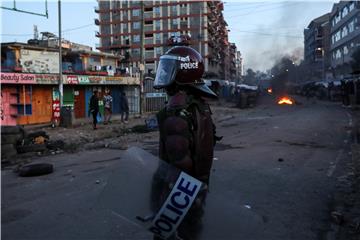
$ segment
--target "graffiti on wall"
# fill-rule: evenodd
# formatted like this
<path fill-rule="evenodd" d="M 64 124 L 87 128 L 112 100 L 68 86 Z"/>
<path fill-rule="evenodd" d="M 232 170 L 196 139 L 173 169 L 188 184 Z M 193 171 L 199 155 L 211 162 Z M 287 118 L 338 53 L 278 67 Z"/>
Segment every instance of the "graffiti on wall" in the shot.
<path fill-rule="evenodd" d="M 21 53 L 20 60 L 22 67 L 23 72 L 36 73 L 59 73 L 59 52 L 38 51 L 23 49 L 22 48 Z"/>

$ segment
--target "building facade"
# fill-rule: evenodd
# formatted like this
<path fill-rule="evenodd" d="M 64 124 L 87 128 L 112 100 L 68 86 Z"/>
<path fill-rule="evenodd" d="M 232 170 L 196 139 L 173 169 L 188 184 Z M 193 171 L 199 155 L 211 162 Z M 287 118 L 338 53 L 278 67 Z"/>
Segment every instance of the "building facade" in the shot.
<path fill-rule="evenodd" d="M 307 28 L 304 31 L 304 60 L 307 67 L 308 75 L 310 79 L 308 80 L 320 80 L 326 78 L 326 72 L 328 71 L 330 64 L 329 51 L 330 53 L 330 26 L 329 21 L 330 17 L 330 13 L 327 13 L 311 21 Z"/>
<path fill-rule="evenodd" d="M 236 61 L 237 77 L 237 83 L 239 84 L 241 81 L 244 74 L 243 65 L 243 59 L 240 51 L 237 51 L 236 54 Z"/>
<path fill-rule="evenodd" d="M 350 63 L 352 59 L 351 55 L 355 50 L 360 48 L 360 1 L 341 1 L 338 3 L 333 5 L 330 18 L 330 47 L 331 69 L 334 77 L 341 77 L 351 73 L 352 71 Z"/>
<path fill-rule="evenodd" d="M 119 53 L 125 56 L 120 65 L 125 68 L 129 68 L 135 72 L 139 72 L 141 60 L 141 50 L 143 52 L 145 67 L 145 73 L 155 73 L 159 58 L 163 54 L 169 49 L 168 43 L 168 39 L 174 36 L 186 34 L 191 36 L 190 46 L 197 50 L 203 56 L 205 63 L 205 76 L 226 79 L 230 77 L 230 70 L 226 63 L 227 63 L 230 56 L 229 49 L 227 24 L 225 21 L 222 12 L 224 7 L 222 1 L 169 1 L 98 1 L 98 6 L 95 10 L 98 15 L 98 19 L 95 19 L 95 24 L 99 26 L 99 30 L 96 34 L 100 42 L 98 49 L 104 52 L 113 53 Z"/>
<path fill-rule="evenodd" d="M 59 117 L 60 112 L 59 105 L 59 55 L 58 48 L 45 47 L 38 44 L 14 43 L 1 43 L 1 125 L 22 125 L 44 123 L 48 123 L 52 122 Z M 63 47 L 62 65 L 63 101 L 63 106 L 69 106 L 73 109 L 75 118 L 84 118 L 88 116 L 89 101 L 94 89 L 98 90 L 102 96 L 105 90 L 110 90 L 114 100 L 113 107 L 113 113 L 120 113 L 120 92 L 126 92 L 129 100 L 130 110 L 133 113 L 139 113 L 140 99 L 140 81 L 139 77 L 120 72 L 118 66 L 119 57 L 113 55 L 85 50 L 73 49 Z M 103 103 L 100 97 L 100 111 L 103 111 Z"/>

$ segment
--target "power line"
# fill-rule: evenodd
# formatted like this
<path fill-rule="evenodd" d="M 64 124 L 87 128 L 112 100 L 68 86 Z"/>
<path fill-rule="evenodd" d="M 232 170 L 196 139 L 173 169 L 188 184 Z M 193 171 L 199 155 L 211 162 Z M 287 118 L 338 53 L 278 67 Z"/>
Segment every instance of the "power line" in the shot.
<path fill-rule="evenodd" d="M 264 7 L 268 7 L 270 6 L 265 4 L 283 4 L 282 2 L 276 3 L 270 3 L 263 2 L 259 3 L 256 3 L 256 5 L 253 5 L 253 6 L 240 9 L 234 9 L 237 7 L 235 6 L 236 7 L 232 6 L 228 6 L 232 8 L 231 10 L 224 10 L 224 13 L 233 12 L 241 11 L 250 9 L 254 9 Z"/>
<path fill-rule="evenodd" d="M 80 29 L 89 27 L 90 26 L 94 26 L 94 24 L 88 24 L 86 25 L 85 25 L 73 28 L 69 29 L 67 29 L 61 32 L 68 32 Z"/>
<path fill-rule="evenodd" d="M 224 13 L 237 11 L 241 11 L 251 9 L 256 8 L 261 5 L 266 6 L 264 2 L 260 2 L 262 3 L 255 3 L 257 4 L 250 6 L 252 7 L 247 7 L 238 9 L 237 6 L 233 6 L 231 4 L 231 6 L 229 5 L 228 7 L 232 9 L 230 10 L 225 10 L 224 9 Z M 226 9 L 227 6 L 225 5 L 225 9 Z M 240 7 L 242 7 L 241 5 Z"/>
<path fill-rule="evenodd" d="M 0 34 L 2 36 L 31 36 L 34 34 Z"/>
<path fill-rule="evenodd" d="M 288 3 L 283 3 L 285 4 L 282 6 L 275 7 L 273 8 L 264 9 L 257 11 L 256 12 L 256 13 L 263 12 L 271 10 L 280 9 L 278 8 L 283 8 L 284 6 L 286 4 L 287 4 L 286 6 L 289 6 L 299 4 L 300 2 L 292 2 Z M 251 14 L 255 11 L 250 11 L 250 12 L 238 15 L 228 16 L 226 20 L 228 20 L 230 18 L 235 18 L 243 16 L 246 16 Z"/>
<path fill-rule="evenodd" d="M 237 32 L 241 32 L 254 34 L 268 36 L 277 36 L 281 37 L 294 38 L 303 38 L 303 36 L 291 35 L 285 34 L 271 33 L 259 32 L 251 31 L 235 30 Z"/>
<path fill-rule="evenodd" d="M 72 31 L 81 29 L 86 28 L 90 26 L 94 26 L 94 24 L 89 24 L 85 25 L 73 28 L 63 30 L 62 33 L 64 33 Z M 34 34 L 0 34 L 2 36 L 25 36 L 23 37 L 27 36 L 31 36 Z M 54 31 L 53 33 L 55 34 Z"/>

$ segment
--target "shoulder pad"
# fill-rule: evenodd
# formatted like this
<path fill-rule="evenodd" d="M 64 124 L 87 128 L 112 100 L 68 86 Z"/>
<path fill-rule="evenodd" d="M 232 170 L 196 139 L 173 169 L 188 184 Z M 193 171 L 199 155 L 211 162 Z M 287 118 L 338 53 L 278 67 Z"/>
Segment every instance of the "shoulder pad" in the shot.
<path fill-rule="evenodd" d="M 178 92 L 173 96 L 170 97 L 167 105 L 167 109 L 172 109 L 185 108 L 187 105 L 187 99 L 188 97 L 186 93 L 182 92 Z"/>

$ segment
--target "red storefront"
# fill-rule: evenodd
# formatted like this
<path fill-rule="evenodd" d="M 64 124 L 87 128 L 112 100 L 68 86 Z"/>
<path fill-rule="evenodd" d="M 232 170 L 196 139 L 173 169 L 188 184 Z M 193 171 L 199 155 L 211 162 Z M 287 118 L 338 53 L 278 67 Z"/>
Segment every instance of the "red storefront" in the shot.
<path fill-rule="evenodd" d="M 58 78 L 53 75 L 47 74 L 34 74 L 12 73 L 1 73 L 1 114 L 1 125 L 21 125 L 45 123 L 51 122 L 53 117 L 53 111 L 52 107 L 53 103 L 53 89 Z"/>

